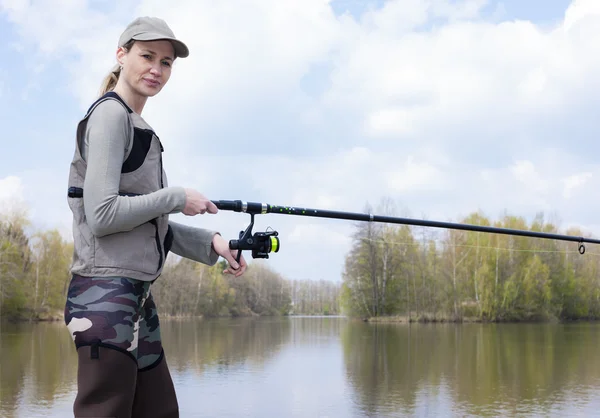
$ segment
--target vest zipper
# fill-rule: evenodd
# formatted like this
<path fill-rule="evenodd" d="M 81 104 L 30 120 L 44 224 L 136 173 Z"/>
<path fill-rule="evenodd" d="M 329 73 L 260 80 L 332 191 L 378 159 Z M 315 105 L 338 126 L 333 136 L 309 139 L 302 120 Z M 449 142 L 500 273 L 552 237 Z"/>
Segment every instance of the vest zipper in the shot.
<path fill-rule="evenodd" d="M 157 272 L 159 271 L 162 265 L 163 261 L 162 245 L 161 244 L 159 234 L 159 230 L 157 218 L 153 219 L 149 221 L 155 226 L 155 240 L 156 244 L 159 254 L 159 260 L 158 265 Z"/>
<path fill-rule="evenodd" d="M 156 272 L 160 270 L 163 264 L 163 250 L 162 245 L 160 239 L 158 222 L 158 218 L 155 218 L 149 221 L 154 225 L 155 229 L 155 239 L 156 245 L 159 255 L 159 259 L 158 266 Z M 158 136 L 154 131 L 147 129 L 144 130 L 151 133 L 155 137 L 158 142 L 160 148 L 159 161 L 159 170 L 160 174 L 159 178 L 160 182 L 160 189 L 164 188 L 163 173 L 163 168 L 162 153 L 164 152 L 164 148 Z M 160 218 L 164 218 L 164 215 L 161 215 Z"/>
<path fill-rule="evenodd" d="M 156 232 L 156 241 L 160 257 L 159 256 L 159 261 L 158 265 L 157 272 L 161 269 L 163 262 L 163 251 L 159 236 L 159 230 L 157 221 L 155 222 Z M 163 168 L 162 153 L 165 152 L 159 137 L 155 133 L 154 135 L 158 141 L 160 148 L 159 160 L 160 166 L 159 170 L 160 172 L 160 185 L 161 189 L 164 188 L 163 179 Z M 161 218 L 165 217 L 161 214 Z"/>
<path fill-rule="evenodd" d="M 160 240 L 158 223 L 157 218 L 154 218 L 149 221 L 155 228 L 155 241 L 159 255 L 159 259 L 157 272 L 159 271 L 162 265 L 163 261 L 163 255 L 162 246 Z M 138 196 L 141 194 L 137 193 L 131 193 L 119 192 L 119 195 L 124 196 Z"/>
<path fill-rule="evenodd" d="M 161 142 L 159 138 L 156 134 L 154 134 L 158 141 L 160 148 L 161 153 L 159 154 L 160 170 L 160 185 L 161 189 L 164 188 L 163 179 L 163 167 L 162 154 L 164 151 L 164 149 Z"/>

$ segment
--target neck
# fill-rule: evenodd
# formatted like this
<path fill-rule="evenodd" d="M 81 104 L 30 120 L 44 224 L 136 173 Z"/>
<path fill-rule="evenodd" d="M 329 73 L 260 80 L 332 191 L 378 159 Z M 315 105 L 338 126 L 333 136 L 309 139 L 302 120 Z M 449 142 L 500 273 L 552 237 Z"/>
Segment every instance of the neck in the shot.
<path fill-rule="evenodd" d="M 119 95 L 127 104 L 131 108 L 138 114 L 141 115 L 147 99 L 148 98 L 135 93 L 129 89 L 123 84 L 118 82 L 113 91 Z"/>

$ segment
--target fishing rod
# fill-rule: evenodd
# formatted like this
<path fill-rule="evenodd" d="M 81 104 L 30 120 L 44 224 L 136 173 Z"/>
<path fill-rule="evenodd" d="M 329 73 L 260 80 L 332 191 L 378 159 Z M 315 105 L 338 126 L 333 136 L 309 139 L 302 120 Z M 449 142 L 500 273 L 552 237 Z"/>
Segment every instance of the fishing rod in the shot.
<path fill-rule="evenodd" d="M 249 202 L 238 200 L 212 200 L 218 209 L 250 214 L 252 220 L 246 230 L 240 232 L 239 239 L 229 241 L 229 248 L 238 250 L 237 261 L 239 262 L 242 250 L 251 250 L 253 258 L 269 258 L 269 252 L 278 252 L 280 248 L 280 242 L 277 231 L 256 232 L 252 234 L 255 215 L 267 213 L 301 216 L 384 223 L 401 224 L 452 229 L 522 236 L 547 239 L 569 241 L 579 243 L 578 248 L 580 254 L 585 254 L 584 242 L 596 244 L 600 244 L 600 240 L 576 236 L 547 233 L 515 229 L 456 223 L 424 220 L 360 213 L 273 205 L 265 203 Z"/>

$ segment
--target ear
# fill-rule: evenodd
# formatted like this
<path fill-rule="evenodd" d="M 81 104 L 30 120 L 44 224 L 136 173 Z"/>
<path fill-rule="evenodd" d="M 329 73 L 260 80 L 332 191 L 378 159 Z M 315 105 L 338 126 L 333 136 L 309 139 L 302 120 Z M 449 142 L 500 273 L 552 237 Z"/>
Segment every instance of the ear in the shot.
<path fill-rule="evenodd" d="M 123 66 L 124 62 L 126 58 L 127 52 L 123 47 L 119 47 L 116 52 L 116 57 L 118 62 L 120 66 Z"/>

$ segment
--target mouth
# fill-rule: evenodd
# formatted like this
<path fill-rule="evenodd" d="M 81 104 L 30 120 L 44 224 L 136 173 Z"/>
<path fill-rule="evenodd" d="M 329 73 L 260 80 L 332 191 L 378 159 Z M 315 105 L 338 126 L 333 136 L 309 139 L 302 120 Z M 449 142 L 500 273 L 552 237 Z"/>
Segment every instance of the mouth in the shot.
<path fill-rule="evenodd" d="M 143 80 L 148 86 L 153 87 L 158 87 L 160 84 L 161 83 L 157 80 L 155 80 L 144 78 Z"/>

